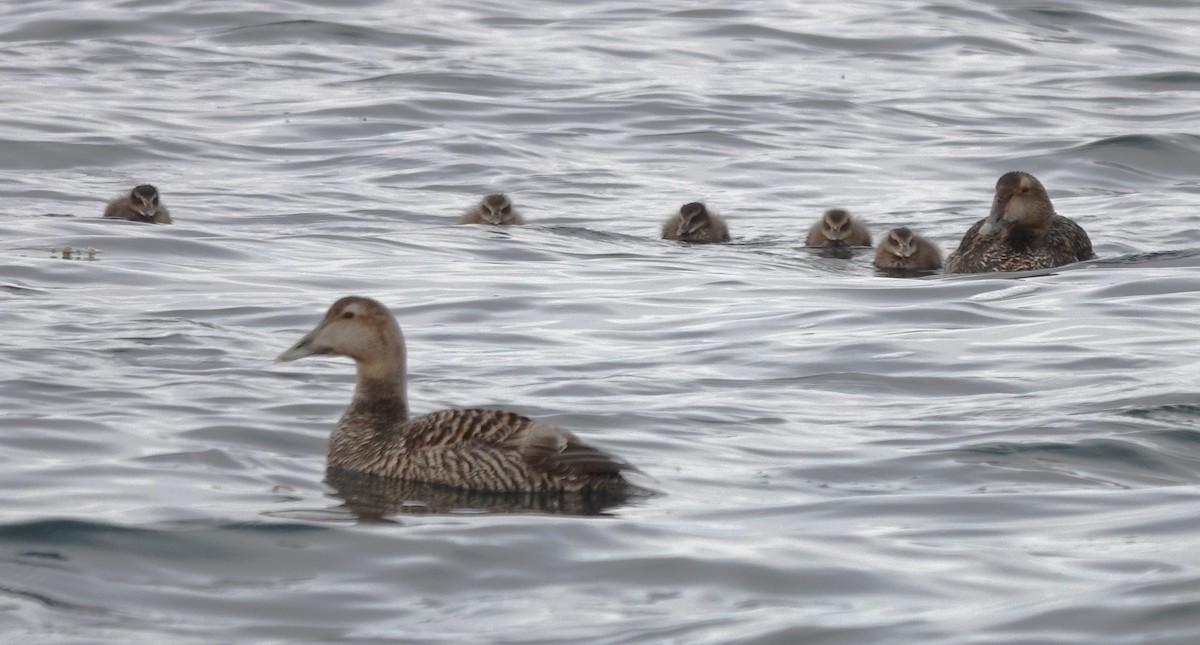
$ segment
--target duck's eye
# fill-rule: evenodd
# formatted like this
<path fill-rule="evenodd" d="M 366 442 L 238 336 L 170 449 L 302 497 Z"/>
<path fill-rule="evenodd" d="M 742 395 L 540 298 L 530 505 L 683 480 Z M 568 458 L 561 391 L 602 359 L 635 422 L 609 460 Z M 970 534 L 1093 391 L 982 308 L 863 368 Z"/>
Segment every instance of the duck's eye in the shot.
<path fill-rule="evenodd" d="M 355 313 L 352 311 L 347 311 L 342 314 L 342 318 L 345 319 L 351 319 L 355 318 Z"/>
<path fill-rule="evenodd" d="M 500 209 L 501 214 L 509 214 L 511 210 L 511 206 L 505 206 Z"/>

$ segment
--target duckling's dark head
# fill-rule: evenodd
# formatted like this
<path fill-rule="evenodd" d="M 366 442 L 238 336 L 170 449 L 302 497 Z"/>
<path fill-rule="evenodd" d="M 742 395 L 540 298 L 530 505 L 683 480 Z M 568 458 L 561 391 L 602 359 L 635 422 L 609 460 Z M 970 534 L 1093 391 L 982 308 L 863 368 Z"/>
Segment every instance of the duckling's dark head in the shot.
<path fill-rule="evenodd" d="M 980 231 L 980 235 L 989 235 L 998 231 L 1006 237 L 1016 236 L 1029 238 L 1039 236 L 1049 228 L 1054 214 L 1054 210 L 1044 186 L 1038 179 L 1029 173 L 1014 171 L 1002 175 L 996 185 L 994 200 L 989 215 Z"/>
<path fill-rule="evenodd" d="M 832 209 L 825 212 L 822 218 L 822 234 L 830 241 L 836 242 L 845 239 L 852 231 L 850 216 L 847 210 L 841 209 Z"/>
<path fill-rule="evenodd" d="M 332 305 L 321 322 L 298 342 L 275 358 L 277 362 L 290 361 L 313 355 L 342 355 L 352 358 L 361 365 L 394 361 L 398 354 L 403 361 L 403 337 L 394 318 L 384 305 L 372 299 L 358 296 L 348 296 L 340 299 Z"/>
<path fill-rule="evenodd" d="M 485 221 L 492 224 L 503 224 L 511 221 L 513 213 L 513 207 L 509 198 L 504 194 L 491 194 L 483 198 L 479 207 L 479 211 Z"/>
<path fill-rule="evenodd" d="M 155 186 L 147 184 L 143 184 L 135 187 L 130 194 L 130 203 L 132 208 L 140 214 L 148 218 L 153 218 L 159 206 L 159 195 Z"/>
<path fill-rule="evenodd" d="M 916 253 L 917 247 L 911 230 L 905 227 L 902 227 L 890 230 L 887 234 L 882 247 L 889 253 L 901 258 L 908 258 Z"/>
<path fill-rule="evenodd" d="M 703 203 L 697 202 L 693 202 L 682 205 L 680 209 L 680 223 L 678 231 L 678 235 L 685 238 L 696 233 L 708 225 L 710 221 L 709 213 Z"/>

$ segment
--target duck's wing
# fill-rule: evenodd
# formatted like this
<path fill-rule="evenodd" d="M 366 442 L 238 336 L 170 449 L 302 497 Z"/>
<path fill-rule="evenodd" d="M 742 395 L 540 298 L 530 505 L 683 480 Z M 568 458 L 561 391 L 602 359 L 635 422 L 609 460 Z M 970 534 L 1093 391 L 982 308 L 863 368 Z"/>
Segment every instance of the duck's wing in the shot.
<path fill-rule="evenodd" d="M 103 215 L 106 218 L 118 218 L 125 217 L 128 209 L 126 206 L 127 198 L 122 197 L 111 200 L 107 205 Z"/>
<path fill-rule="evenodd" d="M 856 219 L 851 219 L 853 233 L 849 240 L 848 244 L 852 246 L 872 246 L 872 241 L 869 229 L 860 221 Z"/>
<path fill-rule="evenodd" d="M 681 221 L 681 215 L 676 213 L 665 221 L 662 227 L 662 239 L 677 240 L 678 238 L 677 232 Z"/>
<path fill-rule="evenodd" d="M 986 220 L 986 218 L 978 221 L 966 231 L 957 249 L 954 253 L 960 255 L 973 246 L 979 236 L 979 232 Z"/>
<path fill-rule="evenodd" d="M 455 409 L 431 413 L 410 421 L 399 429 L 409 451 L 425 453 L 453 453 L 461 459 L 474 454 L 506 455 L 506 460 L 517 459 L 532 471 L 563 477 L 616 474 L 623 470 L 635 470 L 631 465 L 585 443 L 573 434 L 556 426 L 536 421 L 512 412 L 487 409 Z"/>
<path fill-rule="evenodd" d="M 820 220 L 810 226 L 806 235 L 805 246 L 822 246 L 826 241 L 822 232 L 823 222 Z"/>
<path fill-rule="evenodd" d="M 944 269 L 947 274 L 972 272 L 978 270 L 974 265 L 977 260 L 968 255 L 977 248 L 980 242 L 979 233 L 986 219 L 981 219 L 968 229 L 964 235 L 958 247 L 947 255 L 943 263 Z"/>
<path fill-rule="evenodd" d="M 509 441 L 518 450 L 524 460 L 531 468 L 564 477 L 602 475 L 618 475 L 621 471 L 634 470 L 631 465 L 599 449 L 585 443 L 570 432 L 552 425 L 532 421 Z"/>
<path fill-rule="evenodd" d="M 521 415 L 505 411 L 485 409 L 449 409 L 431 413 L 409 420 L 397 428 L 397 433 L 409 450 L 434 449 L 447 447 L 502 446 L 524 426 L 534 422 Z"/>
<path fill-rule="evenodd" d="M 1059 216 L 1061 220 L 1060 224 L 1065 238 L 1070 246 L 1074 250 L 1075 259 L 1079 261 L 1088 260 L 1094 258 L 1095 256 L 1090 239 L 1084 229 L 1074 221 L 1068 218 Z"/>

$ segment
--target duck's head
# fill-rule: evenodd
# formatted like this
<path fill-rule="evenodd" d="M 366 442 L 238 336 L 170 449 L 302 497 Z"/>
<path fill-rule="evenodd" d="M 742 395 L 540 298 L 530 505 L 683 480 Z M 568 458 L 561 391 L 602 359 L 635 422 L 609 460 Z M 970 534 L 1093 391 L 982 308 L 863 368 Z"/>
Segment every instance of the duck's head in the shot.
<path fill-rule="evenodd" d="M 1029 173 L 1016 171 L 1004 174 L 997 182 L 991 211 L 979 233 L 984 236 L 999 232 L 1007 237 L 1018 231 L 1022 235 L 1035 237 L 1049 228 L 1054 214 L 1054 210 L 1044 187 L 1038 179 Z"/>
<path fill-rule="evenodd" d="M 284 362 L 315 355 L 340 355 L 352 358 L 362 367 L 379 363 L 381 368 L 398 360 L 403 361 L 404 345 L 403 336 L 393 316 L 381 303 L 372 299 L 358 296 L 348 296 L 340 299 L 332 305 L 321 322 L 294 345 L 276 357 L 276 362 Z"/>
<path fill-rule="evenodd" d="M 822 218 L 822 233 L 826 239 L 835 242 L 841 241 L 850 235 L 852 231 L 850 216 L 847 210 L 841 209 L 832 209 L 825 212 Z"/>
<path fill-rule="evenodd" d="M 479 211 L 483 219 L 488 223 L 496 225 L 506 224 L 511 221 L 513 213 L 513 207 L 509 198 L 504 194 L 494 194 L 485 196 L 479 206 Z"/>
<path fill-rule="evenodd" d="M 918 249 L 911 230 L 905 227 L 900 227 L 889 231 L 886 235 L 883 244 L 884 251 L 901 258 L 908 258 L 915 254 Z"/>
<path fill-rule="evenodd" d="M 130 203 L 133 209 L 141 215 L 148 218 L 153 218 L 159 206 L 159 195 L 155 186 L 147 184 L 135 186 L 130 193 Z"/>
<path fill-rule="evenodd" d="M 680 209 L 680 223 L 677 233 L 679 237 L 685 238 L 693 235 L 710 224 L 710 215 L 703 203 L 697 202 L 693 202 L 682 205 Z"/>

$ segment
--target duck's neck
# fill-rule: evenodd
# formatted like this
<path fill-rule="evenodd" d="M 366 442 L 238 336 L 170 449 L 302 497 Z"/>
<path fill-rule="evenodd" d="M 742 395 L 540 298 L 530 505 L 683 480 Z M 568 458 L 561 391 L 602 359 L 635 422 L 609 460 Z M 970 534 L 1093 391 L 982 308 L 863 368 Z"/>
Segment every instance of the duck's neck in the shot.
<path fill-rule="evenodd" d="M 396 436 L 408 417 L 406 385 L 406 359 L 403 338 L 398 327 L 367 355 L 354 355 L 357 371 L 357 382 L 353 398 L 330 438 L 328 461 L 330 466 L 340 466 L 368 472 L 385 464 L 389 452 L 397 449 Z"/>
<path fill-rule="evenodd" d="M 406 363 L 404 353 L 400 350 L 391 356 L 380 357 L 376 360 L 357 362 L 357 383 L 351 406 L 352 410 L 390 421 L 388 426 L 408 419 L 408 412 L 406 385 Z"/>

